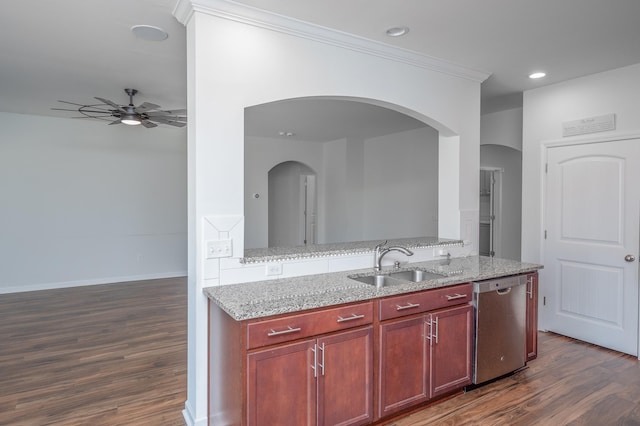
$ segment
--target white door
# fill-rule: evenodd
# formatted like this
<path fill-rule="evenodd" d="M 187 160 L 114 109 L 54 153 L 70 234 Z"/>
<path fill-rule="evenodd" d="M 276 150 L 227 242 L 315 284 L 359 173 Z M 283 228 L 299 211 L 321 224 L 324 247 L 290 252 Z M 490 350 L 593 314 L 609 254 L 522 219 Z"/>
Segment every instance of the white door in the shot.
<path fill-rule="evenodd" d="M 640 139 L 548 148 L 547 191 L 546 199 L 545 284 L 542 310 L 548 330 L 633 355 L 638 355 L 638 269 L 640 190 Z"/>

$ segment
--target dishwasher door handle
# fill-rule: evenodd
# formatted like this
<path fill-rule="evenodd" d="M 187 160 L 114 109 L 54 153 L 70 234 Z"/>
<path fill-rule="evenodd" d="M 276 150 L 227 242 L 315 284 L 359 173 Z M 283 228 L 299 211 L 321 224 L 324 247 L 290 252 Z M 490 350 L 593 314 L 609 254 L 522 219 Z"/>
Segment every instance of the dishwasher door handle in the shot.
<path fill-rule="evenodd" d="M 512 287 L 510 287 L 506 288 L 497 290 L 495 291 L 500 295 L 506 295 L 510 293 L 512 289 Z"/>

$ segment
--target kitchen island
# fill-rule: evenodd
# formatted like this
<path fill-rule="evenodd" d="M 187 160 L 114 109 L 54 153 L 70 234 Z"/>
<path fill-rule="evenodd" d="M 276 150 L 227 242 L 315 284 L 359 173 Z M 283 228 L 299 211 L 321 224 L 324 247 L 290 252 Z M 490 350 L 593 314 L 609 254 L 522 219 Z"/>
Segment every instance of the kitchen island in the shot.
<path fill-rule="evenodd" d="M 380 288 L 352 279 L 374 273 L 371 269 L 356 270 L 207 288 L 203 290 L 209 298 L 210 356 L 210 424 L 371 424 L 460 390 L 471 382 L 473 333 L 472 282 L 505 276 L 528 274 L 533 278 L 541 265 L 486 257 L 472 256 L 409 264 L 404 268 L 382 270 L 382 274 L 407 270 L 422 269 L 442 276 L 418 282 L 402 281 Z"/>

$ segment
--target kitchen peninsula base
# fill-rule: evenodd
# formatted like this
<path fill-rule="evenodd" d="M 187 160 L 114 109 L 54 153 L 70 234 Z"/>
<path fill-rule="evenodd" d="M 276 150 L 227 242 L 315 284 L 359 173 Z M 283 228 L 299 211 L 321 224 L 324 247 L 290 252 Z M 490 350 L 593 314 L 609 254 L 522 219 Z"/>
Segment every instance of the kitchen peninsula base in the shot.
<path fill-rule="evenodd" d="M 359 284 L 352 289 L 343 287 L 340 275 L 310 276 L 259 285 L 272 287 L 258 298 L 254 295 L 263 288 L 251 282 L 246 287 L 205 289 L 209 297 L 209 425 L 363 425 L 384 423 L 458 393 L 471 382 L 473 373 L 473 332 L 472 279 L 514 274 L 529 274 L 532 285 L 540 265 L 496 262 L 492 274 L 483 269 L 487 261 L 481 258 L 470 274 L 463 272 L 442 279 L 373 291 L 372 296 L 350 301 L 351 295 L 372 290 Z M 316 296 L 327 301 L 312 307 L 300 309 L 302 298 L 294 300 L 303 285 L 320 279 L 334 283 L 336 288 Z M 268 300 L 263 296 L 267 294 L 278 294 L 278 299 Z M 537 324 L 529 324 L 528 331 L 537 329 Z M 451 259 L 454 267 L 464 263 Z M 244 292 L 241 299 L 235 292 Z M 526 352 L 531 355 L 530 342 Z M 292 304 L 299 308 L 290 310 Z"/>

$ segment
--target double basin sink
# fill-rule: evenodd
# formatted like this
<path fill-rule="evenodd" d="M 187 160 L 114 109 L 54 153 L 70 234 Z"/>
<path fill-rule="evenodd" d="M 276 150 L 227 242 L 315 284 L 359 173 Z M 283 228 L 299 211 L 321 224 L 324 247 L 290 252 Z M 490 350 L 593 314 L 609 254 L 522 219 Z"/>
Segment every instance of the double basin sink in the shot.
<path fill-rule="evenodd" d="M 408 282 L 420 282 L 429 280 L 442 278 L 446 276 L 446 275 L 419 269 L 413 269 L 411 270 L 405 270 L 394 272 L 380 273 L 373 275 L 366 275 L 362 276 L 358 275 L 352 275 L 347 277 L 349 278 L 364 283 L 375 286 L 379 288 L 392 285 L 396 285 Z"/>

